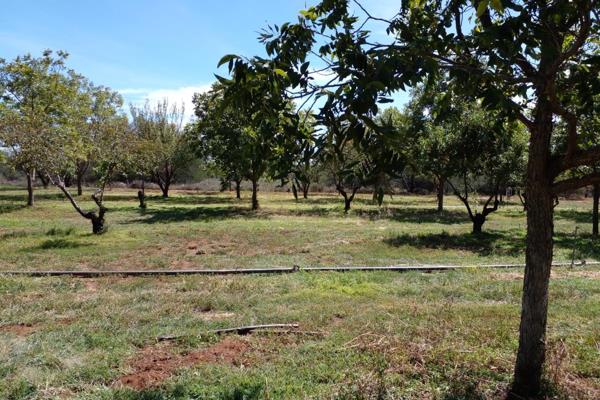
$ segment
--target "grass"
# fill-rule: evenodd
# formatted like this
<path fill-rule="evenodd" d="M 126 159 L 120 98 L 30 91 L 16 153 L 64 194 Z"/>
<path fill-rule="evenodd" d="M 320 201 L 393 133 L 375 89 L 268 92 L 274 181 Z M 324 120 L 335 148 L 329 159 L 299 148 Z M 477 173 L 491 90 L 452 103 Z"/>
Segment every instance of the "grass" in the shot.
<path fill-rule="evenodd" d="M 272 276 L 99 278 L 95 279 L 0 277 L 0 399 L 301 399 L 491 399 L 501 397 L 510 381 L 516 352 L 522 272 L 474 270 L 443 273 L 301 273 Z M 227 194 L 178 193 L 170 199 L 151 197 L 146 212 L 137 210 L 134 191 L 113 191 L 107 197 L 109 232 L 99 237 L 90 234 L 91 226 L 52 191 L 42 192 L 35 208 L 20 208 L 24 192 L 8 188 L 0 192 L 0 270 L 29 269 L 205 268 L 310 265 L 376 265 L 410 263 L 441 263 L 472 264 L 523 261 L 524 220 L 520 206 L 511 203 L 490 217 L 482 237 L 474 239 L 464 211 L 454 199 L 447 198 L 448 211 L 441 215 L 434 214 L 434 197 L 398 196 L 380 209 L 371 205 L 366 196 L 359 198 L 349 216 L 344 216 L 340 198 L 326 194 L 295 203 L 289 194 L 261 194 L 262 210 L 252 214 L 246 201 L 239 203 Z M 545 374 L 547 399 L 597 399 L 600 395 L 600 267 L 581 269 L 556 268 L 551 282 L 548 336 L 548 360 Z M 597 260 L 600 248 L 586 233 L 573 234 L 576 225 L 582 233 L 590 230 L 589 201 L 562 201 L 556 212 L 556 259 L 569 260 L 574 246 L 581 257 Z M 298 322 L 303 330 L 321 334 L 258 334 L 223 338 L 199 335 L 200 331 L 249 324 Z M 185 335 L 182 341 L 157 345 L 157 335 Z M 140 385 L 124 385 L 124 377 L 148 380 Z"/>
<path fill-rule="evenodd" d="M 32 208 L 21 207 L 24 201 L 23 190 L 5 188 L 0 194 L 0 270 L 15 269 L 151 269 L 176 268 L 234 268 L 280 266 L 384 265 L 430 263 L 455 264 L 519 263 L 524 261 L 525 218 L 520 205 L 509 203 L 490 216 L 481 238 L 470 235 L 471 226 L 463 206 L 449 195 L 446 200 L 446 211 L 441 214 L 434 212 L 435 200 L 434 196 L 397 196 L 380 208 L 371 204 L 367 196 L 358 197 L 349 216 L 343 216 L 341 197 L 333 195 L 320 195 L 296 202 L 289 193 L 261 193 L 262 209 L 257 213 L 249 211 L 248 200 L 236 201 L 229 193 L 219 194 L 174 193 L 170 199 L 161 199 L 157 193 L 150 197 L 148 209 L 144 211 L 138 209 L 134 191 L 117 190 L 108 192 L 106 200 L 109 233 L 98 237 L 91 234 L 91 224 L 74 211 L 68 202 L 53 190 L 38 190 L 38 204 Z M 557 207 L 555 227 L 556 235 L 555 260 L 570 260 L 575 247 L 578 258 L 600 259 L 600 242 L 594 241 L 587 232 L 591 231 L 590 201 L 564 201 Z M 81 200 L 85 207 L 94 208 L 87 193 Z M 578 236 L 574 235 L 575 226 L 580 227 Z"/>

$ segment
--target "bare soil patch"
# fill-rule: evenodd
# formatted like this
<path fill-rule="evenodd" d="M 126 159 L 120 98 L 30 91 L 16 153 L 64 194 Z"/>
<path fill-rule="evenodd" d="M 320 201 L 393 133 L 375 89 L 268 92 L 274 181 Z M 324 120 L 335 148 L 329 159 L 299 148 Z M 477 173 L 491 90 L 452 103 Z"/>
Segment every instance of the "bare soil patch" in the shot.
<path fill-rule="evenodd" d="M 191 367 L 201 364 L 222 364 L 236 366 L 248 364 L 251 360 L 250 354 L 253 349 L 248 338 L 226 337 L 224 339 L 203 349 L 185 354 L 176 354 L 171 346 L 162 344 L 149 346 L 141 350 L 129 363 L 132 372 L 119 378 L 116 383 L 139 390 L 160 385 L 163 381 L 173 375 L 178 369 Z"/>
<path fill-rule="evenodd" d="M 89 292 L 95 292 L 97 291 L 99 286 L 97 281 L 93 279 L 86 279 L 84 282 L 85 289 Z"/>
<path fill-rule="evenodd" d="M 12 324 L 4 325 L 0 326 L 0 332 L 11 333 L 21 337 L 27 336 L 31 334 L 37 330 L 37 327 L 31 324 L 16 323 L 18 324 Z"/>

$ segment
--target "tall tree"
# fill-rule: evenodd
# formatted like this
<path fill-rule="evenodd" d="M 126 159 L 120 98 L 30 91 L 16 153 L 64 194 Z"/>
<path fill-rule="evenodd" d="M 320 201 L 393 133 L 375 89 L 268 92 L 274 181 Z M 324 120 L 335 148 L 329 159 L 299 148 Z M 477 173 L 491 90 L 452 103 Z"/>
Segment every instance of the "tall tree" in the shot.
<path fill-rule="evenodd" d="M 56 139 L 47 144 L 55 146 L 51 148 L 51 156 L 45 164 L 45 172 L 50 180 L 65 196 L 70 202 L 74 209 L 83 217 L 91 222 L 93 234 L 101 234 L 107 231 L 105 215 L 108 210 L 104 203 L 105 188 L 116 176 L 129 170 L 133 151 L 132 145 L 134 141 L 125 116 L 116 113 L 113 117 L 106 119 L 98 127 L 98 134 L 95 139 L 94 148 L 94 157 L 95 163 L 94 171 L 97 177 L 98 187 L 91 197 L 97 208 L 96 210 L 85 211 L 70 192 L 65 183 L 65 174 L 75 170 L 77 161 L 81 159 L 81 155 L 85 151 L 80 137 L 76 137 L 62 141 L 61 145 L 56 145 Z"/>
<path fill-rule="evenodd" d="M 358 190 L 367 184 L 368 174 L 364 167 L 368 159 L 359 152 L 356 145 L 348 135 L 348 126 L 341 122 L 332 115 L 326 119 L 328 130 L 322 153 L 323 163 L 333 179 L 337 191 L 344 198 L 344 213 L 348 213 L 351 208 L 351 204 Z"/>
<path fill-rule="evenodd" d="M 420 88 L 413 92 L 413 98 L 408 107 L 411 124 L 408 128 L 413 139 L 412 145 L 417 154 L 417 168 L 424 173 L 433 176 L 438 183 L 438 211 L 443 197 L 443 184 L 447 183 L 466 208 L 473 225 L 473 233 L 480 233 L 488 215 L 498 210 L 500 193 L 525 166 L 526 142 L 522 128 L 515 122 L 507 122 L 496 112 L 484 109 L 477 101 L 458 95 L 452 85 L 438 84 L 428 88 Z M 487 184 L 488 196 L 480 210 L 477 189 L 483 183 Z M 475 193 L 474 199 L 469 197 L 471 193 Z"/>
<path fill-rule="evenodd" d="M 45 152 L 45 137 L 60 121 L 64 114 L 63 106 L 65 101 L 65 61 L 67 54 L 63 52 L 54 53 L 47 49 L 40 58 L 29 55 L 19 56 L 10 62 L 0 58 L 0 120 L 4 120 L 0 134 L 0 141 L 3 146 L 9 149 L 11 163 L 26 174 L 27 180 L 27 206 L 34 206 L 34 187 L 36 171 L 40 169 L 40 158 Z"/>
<path fill-rule="evenodd" d="M 193 99 L 197 120 L 188 127 L 188 131 L 192 136 L 192 143 L 196 144 L 197 153 L 207 162 L 215 165 L 222 175 L 222 182 L 225 186 L 230 182 L 235 183 L 236 198 L 241 199 L 241 182 L 249 177 L 251 154 L 251 140 L 244 130 L 244 121 L 234 107 L 224 102 L 223 95 L 223 86 L 215 85 L 209 93 L 195 94 Z"/>
<path fill-rule="evenodd" d="M 298 128 L 298 116 L 290 99 L 285 90 L 287 79 L 286 73 L 281 70 L 272 68 L 272 61 L 260 58 L 247 59 L 234 55 L 226 55 L 220 60 L 219 65 L 228 64 L 231 79 L 217 77 L 224 88 L 224 98 L 226 103 L 237 108 L 244 123 L 243 133 L 246 138 L 248 146 L 249 164 L 247 178 L 252 184 L 252 209 L 256 211 L 259 207 L 258 196 L 258 187 L 259 183 L 279 149 L 283 148 L 288 137 L 303 133 Z"/>
<path fill-rule="evenodd" d="M 298 199 L 298 190 L 300 190 L 304 199 L 308 199 L 308 194 L 311 184 L 318 179 L 318 165 L 320 152 L 323 147 L 323 136 L 317 128 L 314 116 L 309 113 L 301 112 L 298 119 L 297 134 L 287 136 L 271 166 L 272 170 L 270 174 L 274 179 L 280 179 L 282 182 L 282 186 L 290 182 L 295 199 Z"/>
<path fill-rule="evenodd" d="M 353 2 L 365 11 L 363 21 L 350 11 L 348 0 L 324 0 L 316 6 L 302 12 L 297 23 L 278 26 L 263 34 L 268 54 L 275 59 L 274 67 L 285 72 L 295 86 L 303 88 L 307 95 L 325 92 L 333 100 L 325 104 L 342 103 L 346 111 L 367 124 L 378 102 L 392 92 L 446 72 L 466 92 L 483 99 L 485 105 L 522 122 L 529 130 L 529 147 L 526 180 L 527 210 L 527 248 L 519 343 L 511 396 L 517 398 L 536 396 L 540 393 L 545 350 L 549 281 L 552 262 L 554 200 L 557 194 L 600 181 L 600 175 L 594 172 L 573 178 L 564 177 L 568 171 L 600 161 L 600 147 L 582 148 L 579 141 L 581 117 L 589 113 L 595 95 L 600 92 L 600 62 L 598 57 L 600 24 L 597 0 L 516 1 L 462 0 L 414 0 L 402 2 L 397 13 L 388 18 L 374 17 L 357 1 Z M 325 63 L 325 68 L 334 71 L 337 79 L 324 84 L 308 78 L 313 70 L 305 66 L 314 53 Z M 387 24 L 390 41 L 380 43 L 370 38 L 364 22 L 376 21 Z M 556 123 L 562 119 L 568 126 L 565 150 L 557 153 L 551 145 Z M 573 103 L 574 97 L 583 101 Z"/>
<path fill-rule="evenodd" d="M 163 197 L 168 198 L 169 190 L 179 170 L 185 166 L 192 156 L 186 137 L 183 125 L 184 109 L 176 105 L 170 105 L 166 99 L 153 106 L 148 102 L 142 107 L 131 106 L 130 109 L 134 131 L 138 137 L 150 144 L 145 148 L 149 152 L 148 157 L 153 160 L 152 179 L 160 188 Z"/>

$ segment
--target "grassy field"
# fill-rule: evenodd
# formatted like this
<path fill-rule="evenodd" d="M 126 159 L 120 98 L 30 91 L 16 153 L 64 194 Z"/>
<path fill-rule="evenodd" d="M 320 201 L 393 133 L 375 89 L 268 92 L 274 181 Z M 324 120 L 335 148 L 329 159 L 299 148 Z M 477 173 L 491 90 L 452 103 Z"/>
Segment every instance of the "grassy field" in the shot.
<path fill-rule="evenodd" d="M 299 399 L 499 399 L 510 381 L 516 351 L 522 271 L 473 270 L 444 273 L 309 273 L 269 276 L 99 278 L 95 279 L 0 277 L 0 399 Z M 55 191 L 38 191 L 38 204 L 25 209 L 23 190 L 0 188 L 0 270 L 237 268 L 302 265 L 381 265 L 415 263 L 474 264 L 523 261 L 525 219 L 519 204 L 508 204 L 489 218 L 483 237 L 473 239 L 464 209 L 449 196 L 446 213 L 436 215 L 434 197 L 397 196 L 380 209 L 361 196 L 348 216 L 343 215 L 340 197 L 322 194 L 296 203 L 289 194 L 261 193 L 262 211 L 250 213 L 247 199 L 239 203 L 228 194 L 175 193 L 171 199 L 150 198 L 148 210 L 139 212 L 133 191 L 111 191 L 107 197 L 109 232 L 99 237 L 90 234 L 91 227 Z M 551 284 L 548 364 L 545 372 L 548 398 L 600 399 L 600 267 L 572 270 L 556 267 Z M 574 247 L 579 258 L 600 259 L 600 246 L 589 236 L 590 202 L 563 200 L 556 210 L 556 260 L 569 260 Z M 217 336 L 199 334 L 211 329 L 261 323 L 299 323 L 299 332 Z M 160 335 L 183 335 L 182 340 L 157 343 Z"/>
<path fill-rule="evenodd" d="M 474 264 L 524 261 L 525 218 L 519 203 L 508 204 L 492 215 L 484 226 L 485 235 L 475 238 L 470 234 L 471 226 L 463 206 L 451 196 L 447 197 L 445 213 L 435 214 L 435 198 L 431 196 L 396 196 L 381 209 L 371 204 L 368 196 L 358 197 L 349 216 L 343 216 L 341 197 L 333 195 L 318 195 L 296 202 L 289 193 L 261 193 L 261 211 L 254 213 L 249 210 L 249 198 L 237 202 L 230 193 L 218 194 L 174 193 L 171 198 L 150 197 L 147 211 L 139 211 L 134 191 L 109 191 L 106 199 L 109 233 L 99 237 L 91 234 L 91 224 L 77 214 L 59 192 L 38 190 L 38 204 L 33 208 L 24 207 L 24 192 L 5 187 L 0 193 L 0 270 L 17 269 L 136 269 L 230 268 L 274 266 L 417 264 L 421 263 Z M 600 244 L 590 237 L 591 205 L 589 201 L 563 201 L 556 210 L 556 260 L 570 260 L 575 247 L 579 258 L 600 259 Z M 92 204 L 87 194 L 82 202 L 92 210 Z M 574 236 L 575 226 L 580 226 L 580 234 Z"/>

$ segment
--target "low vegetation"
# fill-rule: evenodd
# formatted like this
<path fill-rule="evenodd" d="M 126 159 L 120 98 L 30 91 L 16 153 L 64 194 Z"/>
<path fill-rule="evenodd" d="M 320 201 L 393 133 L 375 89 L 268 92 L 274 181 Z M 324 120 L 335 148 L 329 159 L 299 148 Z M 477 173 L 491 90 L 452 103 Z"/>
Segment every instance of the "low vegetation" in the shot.
<path fill-rule="evenodd" d="M 480 237 L 471 235 L 471 226 L 464 207 L 457 199 L 449 197 L 446 202 L 446 212 L 435 213 L 436 201 L 435 196 L 388 196 L 381 208 L 374 204 L 369 194 L 357 194 L 354 207 L 346 217 L 340 196 L 332 194 L 314 194 L 297 202 L 290 193 L 265 193 L 262 209 L 256 213 L 249 209 L 247 199 L 237 200 L 233 193 L 203 193 L 175 191 L 165 200 L 158 191 L 148 191 L 148 208 L 139 210 L 135 190 L 115 189 L 105 192 L 109 229 L 106 235 L 90 235 L 86 221 L 73 213 L 69 203 L 56 189 L 38 190 L 39 203 L 33 208 L 22 207 L 23 189 L 4 187 L 0 192 L 0 250 L 3 255 L 0 264 L 1 270 L 38 270 L 238 268 L 280 266 L 345 265 L 457 264 L 524 263 L 525 218 L 521 204 L 515 197 L 501 206 L 487 223 L 487 228 Z M 594 259 L 600 256 L 600 244 L 590 236 L 591 201 L 563 201 L 556 209 L 555 261 L 570 261 L 575 248 L 576 258 Z M 82 198 L 81 205 L 84 210 L 95 206 L 88 190 Z M 576 237 L 575 226 L 579 226 Z"/>
<path fill-rule="evenodd" d="M 193 398 L 226 399 L 308 399 L 495 399 L 501 397 L 510 382 L 515 354 L 522 271 L 497 271 L 477 271 L 427 274 L 415 273 L 305 273 L 271 276 L 136 278 L 24 278 L 0 277 L 0 293 L 4 306 L 0 312 L 0 377 L 0 397 L 10 399 L 186 399 Z M 549 399 L 596 399 L 600 394 L 600 370 L 597 362 L 600 312 L 600 268 L 580 270 L 556 269 L 551 284 L 550 331 L 545 393 Z M 270 322 L 299 322 L 301 333 L 255 333 L 246 336 L 204 337 L 199 333 L 215 328 Z M 179 342 L 156 343 L 157 335 L 185 335 Z"/>
<path fill-rule="evenodd" d="M 512 376 L 523 274 L 521 268 L 501 271 L 475 270 L 440 273 L 299 273 L 287 275 L 137 278 L 33 278 L 0 276 L 0 397 L 10 399 L 260 399 L 264 398 L 365 399 L 495 399 L 507 392 Z M 251 212 L 246 200 L 235 200 L 235 193 L 198 193 L 175 191 L 165 200 L 159 191 L 148 191 L 148 208 L 140 211 L 134 190 L 108 190 L 104 201 L 109 210 L 110 228 L 103 236 L 91 235 L 84 220 L 73 214 L 67 201 L 55 190 L 39 190 L 36 208 L 21 207 L 24 191 L 4 186 L 0 192 L 1 270 L 237 268 L 302 265 L 372 265 L 427 263 L 477 264 L 502 262 L 523 262 L 525 223 L 522 205 L 508 202 L 500 207 L 481 236 L 473 236 L 463 205 L 449 197 L 444 214 L 436 213 L 436 196 L 396 196 L 386 199 L 382 208 L 372 205 L 371 195 L 359 195 L 347 216 L 337 195 L 313 195 L 297 202 L 290 193 L 262 193 L 261 211 Z M 550 290 L 548 354 L 543 392 L 550 399 L 596 399 L 600 394 L 600 369 L 597 361 L 600 338 L 600 267 L 555 268 Z M 575 247 L 577 258 L 599 259 L 600 245 L 588 235 L 591 201 L 563 201 L 556 209 L 555 260 L 569 260 Z M 298 332 L 218 336 L 200 334 L 212 329 L 262 323 L 299 323 Z M 183 335 L 182 340 L 157 343 L 156 338 L 163 335 Z"/>

